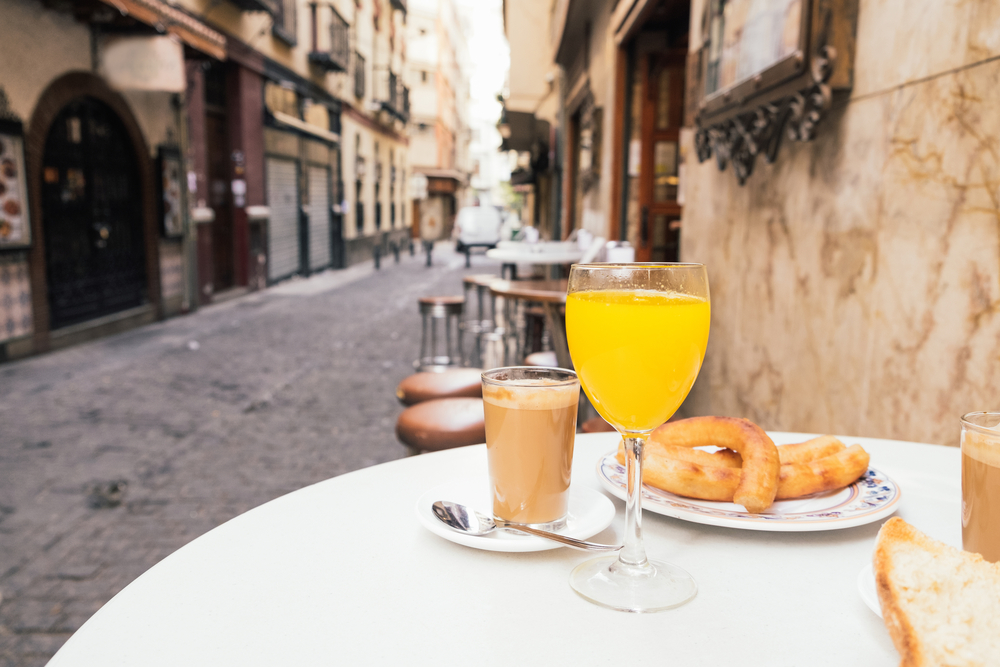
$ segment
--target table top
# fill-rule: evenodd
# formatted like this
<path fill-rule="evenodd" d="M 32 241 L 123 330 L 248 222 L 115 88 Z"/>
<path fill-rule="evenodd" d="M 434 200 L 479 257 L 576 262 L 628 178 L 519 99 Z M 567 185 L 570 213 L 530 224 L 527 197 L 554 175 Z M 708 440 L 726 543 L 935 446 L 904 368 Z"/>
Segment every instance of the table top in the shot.
<path fill-rule="evenodd" d="M 544 303 L 566 303 L 568 279 L 563 279 L 557 280 L 527 280 L 523 281 L 501 280 L 495 280 L 489 284 L 491 292 L 497 295 L 517 298 Z"/>
<path fill-rule="evenodd" d="M 652 664 L 891 665 L 899 661 L 881 620 L 864 605 L 855 586 L 860 571 L 869 561 L 879 523 L 836 531 L 811 533 L 750 532 L 696 524 L 643 512 L 647 553 L 685 567 L 699 583 L 698 597 L 678 609 L 642 616 L 601 609 L 574 594 L 567 581 L 572 568 L 592 555 L 564 548 L 534 553 L 486 552 L 454 544 L 423 529 L 415 515 L 415 501 L 429 489 L 453 478 L 488 477 L 484 444 L 404 459 L 349 473 L 296 491 L 243 514 L 190 543 L 149 570 L 98 611 L 54 656 L 50 667 L 137 665 L 371 665 Z M 843 438 L 848 445 L 858 441 L 870 452 L 872 464 L 898 481 L 904 495 L 898 514 L 935 538 L 960 545 L 960 455 L 958 449 L 885 440 Z M 617 446 L 616 433 L 577 435 L 572 482 L 600 489 L 595 472 L 597 460 Z M 592 539 L 606 542 L 622 539 L 623 502 L 613 499 L 618 513 L 612 526 Z M 805 440 L 806 435 L 774 433 L 778 444 Z"/>
<path fill-rule="evenodd" d="M 571 264 L 580 260 L 583 256 L 583 251 L 579 250 L 565 251 L 550 250 L 538 252 L 533 252 L 529 250 L 517 250 L 494 248 L 486 252 L 487 257 L 504 263 L 549 265 L 558 264 Z"/>

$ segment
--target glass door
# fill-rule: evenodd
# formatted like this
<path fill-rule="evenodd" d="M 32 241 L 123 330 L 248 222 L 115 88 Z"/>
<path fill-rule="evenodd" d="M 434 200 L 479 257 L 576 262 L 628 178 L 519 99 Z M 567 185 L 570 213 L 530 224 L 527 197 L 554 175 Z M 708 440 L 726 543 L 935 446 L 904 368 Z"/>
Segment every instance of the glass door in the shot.
<path fill-rule="evenodd" d="M 685 61 L 683 53 L 646 53 L 641 59 L 641 155 L 639 198 L 640 217 L 636 253 L 636 261 L 679 261 L 680 227 L 682 208 L 678 202 L 679 164 L 679 135 L 683 119 Z"/>

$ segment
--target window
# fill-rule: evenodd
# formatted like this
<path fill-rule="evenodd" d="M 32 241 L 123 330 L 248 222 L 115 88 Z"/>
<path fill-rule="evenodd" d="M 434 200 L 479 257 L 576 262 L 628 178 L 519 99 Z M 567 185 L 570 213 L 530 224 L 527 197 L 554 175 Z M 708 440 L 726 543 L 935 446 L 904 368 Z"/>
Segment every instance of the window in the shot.
<path fill-rule="evenodd" d="M 276 0 L 275 4 L 276 9 L 272 26 L 272 33 L 281 40 L 292 46 L 297 45 L 296 0 Z"/>
<path fill-rule="evenodd" d="M 355 176 L 356 180 L 355 189 L 356 202 L 355 215 L 356 230 L 359 235 L 363 233 L 364 225 L 364 206 L 362 198 L 362 194 L 364 169 L 364 159 L 361 154 L 361 138 L 360 134 L 355 134 Z"/>
<path fill-rule="evenodd" d="M 356 230 L 359 235 L 363 233 L 364 225 L 364 205 L 362 199 L 362 180 L 356 180 L 356 205 L 355 214 Z"/>
<path fill-rule="evenodd" d="M 356 98 L 363 98 L 365 94 L 366 73 L 365 72 L 365 58 L 359 53 L 355 51 L 354 84 L 354 94 Z"/>

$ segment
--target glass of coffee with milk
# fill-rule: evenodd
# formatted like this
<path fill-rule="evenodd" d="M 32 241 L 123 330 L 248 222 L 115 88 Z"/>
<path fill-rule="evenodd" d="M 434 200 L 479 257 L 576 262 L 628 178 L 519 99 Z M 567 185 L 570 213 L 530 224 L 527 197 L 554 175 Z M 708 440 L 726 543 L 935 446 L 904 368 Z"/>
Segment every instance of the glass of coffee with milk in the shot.
<path fill-rule="evenodd" d="M 1000 562 L 1000 412 L 971 412 L 962 417 L 961 449 L 962 459 L 962 523 L 963 547 L 966 551 L 978 553 L 990 562 Z"/>
<path fill-rule="evenodd" d="M 509 367 L 490 370 L 482 374 L 487 452 L 494 517 L 551 531 L 563 528 L 566 522 L 578 403 L 580 398 L 580 383 L 574 371 L 555 368 L 529 367 Z"/>

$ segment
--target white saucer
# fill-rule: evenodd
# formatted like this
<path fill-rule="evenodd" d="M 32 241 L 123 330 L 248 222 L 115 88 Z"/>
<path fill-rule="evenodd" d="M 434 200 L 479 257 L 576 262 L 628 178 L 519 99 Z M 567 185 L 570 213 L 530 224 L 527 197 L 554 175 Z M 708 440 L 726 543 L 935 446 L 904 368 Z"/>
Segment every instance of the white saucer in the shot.
<path fill-rule="evenodd" d="M 415 508 L 417 516 L 423 526 L 433 533 L 450 541 L 466 546 L 484 550 L 508 552 L 529 552 L 555 549 L 564 546 L 556 542 L 542 538 L 497 530 L 486 535 L 478 536 L 461 533 L 448 527 L 433 514 L 431 507 L 437 500 L 448 500 L 466 505 L 488 515 L 492 504 L 488 480 L 461 478 L 452 480 L 428 491 L 418 500 Z M 611 500 L 595 489 L 578 484 L 570 486 L 569 511 L 566 527 L 558 532 L 579 539 L 586 539 L 607 528 L 615 518 L 615 507 Z"/>
<path fill-rule="evenodd" d="M 874 573 L 871 563 L 864 566 L 858 575 L 857 581 L 858 591 L 865 604 L 877 615 L 882 618 L 881 608 L 877 593 Z"/>

